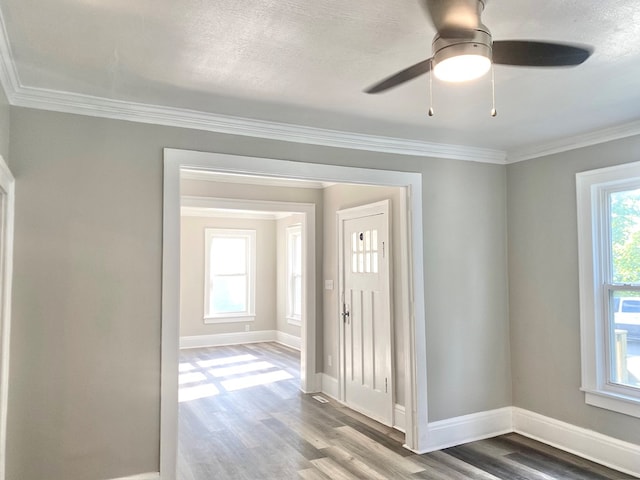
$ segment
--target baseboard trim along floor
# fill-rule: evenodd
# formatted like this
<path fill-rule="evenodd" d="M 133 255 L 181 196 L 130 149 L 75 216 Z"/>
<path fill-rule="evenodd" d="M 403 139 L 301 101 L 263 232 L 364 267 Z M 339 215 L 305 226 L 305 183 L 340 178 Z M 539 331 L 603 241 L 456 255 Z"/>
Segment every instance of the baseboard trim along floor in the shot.
<path fill-rule="evenodd" d="M 426 449 L 417 453 L 426 453 L 508 433 L 517 433 L 581 457 L 634 476 L 640 477 L 640 445 L 627 442 L 526 410 L 516 407 L 506 407 L 498 409 L 471 414 L 428 423 L 428 433 L 429 443 Z M 322 373 L 322 392 L 333 398 L 338 397 L 338 380 Z M 396 405 L 394 427 L 400 431 L 404 430 L 403 416 L 399 414 L 403 406 Z"/>

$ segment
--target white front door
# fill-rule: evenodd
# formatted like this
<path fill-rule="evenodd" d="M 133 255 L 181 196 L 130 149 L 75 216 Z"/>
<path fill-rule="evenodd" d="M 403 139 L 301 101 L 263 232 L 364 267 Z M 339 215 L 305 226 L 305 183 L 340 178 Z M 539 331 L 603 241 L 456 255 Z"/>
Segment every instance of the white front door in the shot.
<path fill-rule="evenodd" d="M 390 288 L 389 201 L 338 211 L 340 244 L 341 300 L 340 324 L 341 340 L 341 364 L 340 368 L 341 398 L 348 406 L 389 426 L 393 424 L 392 342 Z"/>

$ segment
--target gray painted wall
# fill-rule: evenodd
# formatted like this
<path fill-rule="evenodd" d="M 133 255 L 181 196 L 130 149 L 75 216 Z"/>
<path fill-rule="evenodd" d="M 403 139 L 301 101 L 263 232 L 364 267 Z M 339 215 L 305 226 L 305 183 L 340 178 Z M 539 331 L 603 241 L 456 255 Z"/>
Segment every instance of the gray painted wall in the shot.
<path fill-rule="evenodd" d="M 9 149 L 10 127 L 10 108 L 5 94 L 3 88 L 0 88 L 0 154 L 9 165 Z"/>
<path fill-rule="evenodd" d="M 579 389 L 581 382 L 580 352 L 577 229 L 575 174 L 579 172 L 638 160 L 640 151 L 640 137 L 634 137 L 507 166 L 510 304 L 513 386 L 513 399 L 516 406 L 640 445 L 640 419 L 585 405 L 583 393 Z"/>
<path fill-rule="evenodd" d="M 258 219 L 210 218 L 183 216 L 181 220 L 180 311 L 180 336 L 192 336 L 244 332 L 247 325 L 251 331 L 276 330 L 276 299 L 277 295 L 276 278 L 276 220 Z M 205 247 L 204 234 L 205 228 L 247 229 L 256 231 L 256 269 L 255 318 L 254 322 L 204 324 L 204 285 Z"/>
<path fill-rule="evenodd" d="M 509 362 L 505 238 L 505 168 L 500 166 L 327 148 L 11 107 L 10 163 L 17 180 L 15 269 L 8 432 L 7 480 L 80 480 L 119 477 L 158 470 L 162 208 L 162 147 L 169 147 L 318 163 L 422 172 L 424 192 L 425 265 L 430 421 L 511 405 Z"/>

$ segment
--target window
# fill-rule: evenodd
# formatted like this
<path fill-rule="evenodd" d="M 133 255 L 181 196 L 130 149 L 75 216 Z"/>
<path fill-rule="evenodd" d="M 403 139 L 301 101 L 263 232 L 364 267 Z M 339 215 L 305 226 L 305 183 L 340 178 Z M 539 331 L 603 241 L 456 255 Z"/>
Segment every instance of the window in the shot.
<path fill-rule="evenodd" d="M 358 233 L 353 231 L 351 241 L 351 255 L 352 259 L 351 263 L 352 273 L 378 273 L 378 229 L 373 229 Z"/>
<path fill-rule="evenodd" d="M 243 322 L 253 320 L 255 301 L 255 255 L 256 235 L 255 230 L 234 230 L 206 228 L 205 233 L 205 303 L 204 310 L 206 323 Z"/>
<path fill-rule="evenodd" d="M 640 162 L 577 174 L 578 224 L 580 275 L 580 308 L 582 351 L 582 385 L 587 403 L 640 418 Z"/>
<path fill-rule="evenodd" d="M 286 228 L 287 260 L 287 318 L 289 324 L 300 325 L 302 314 L 302 231 L 300 225 L 294 225 Z"/>

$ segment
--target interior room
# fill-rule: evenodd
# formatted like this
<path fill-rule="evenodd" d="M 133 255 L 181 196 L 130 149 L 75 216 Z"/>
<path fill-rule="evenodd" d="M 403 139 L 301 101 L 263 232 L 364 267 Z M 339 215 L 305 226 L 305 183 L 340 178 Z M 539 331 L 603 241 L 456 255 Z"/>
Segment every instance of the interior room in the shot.
<path fill-rule="evenodd" d="M 420 0 L 352 2 L 257 2 L 250 7 L 235 2 L 54 0 L 44 2 L 0 1 L 0 480 L 193 480 L 179 477 L 179 422 L 181 373 L 213 374 L 224 348 L 299 375 L 265 386 L 299 408 L 301 417 L 259 417 L 256 432 L 279 432 L 293 444 L 309 442 L 322 419 L 334 434 L 298 451 L 300 462 L 285 466 L 294 478 L 347 477 L 367 465 L 367 451 L 385 451 L 390 465 L 407 478 L 443 478 L 500 477 L 496 468 L 514 468 L 525 478 L 561 478 L 564 467 L 539 461 L 552 453 L 585 478 L 640 478 L 640 241 L 640 58 L 637 2 L 557 2 L 549 0 Z M 256 249 L 268 249 L 269 262 L 256 264 L 256 296 L 245 307 L 233 320 L 218 313 L 214 285 L 226 275 L 247 276 L 252 270 L 217 271 L 210 259 L 230 237 L 251 245 L 253 232 Z M 357 319 L 380 319 L 383 331 L 368 350 L 354 347 Z M 269 458 L 251 438 L 238 432 L 225 445 L 245 445 L 238 458 Z M 373 360 L 361 361 L 360 376 L 375 365 L 370 381 L 355 386 L 351 356 L 366 351 Z M 300 237 L 300 269 L 288 268 L 288 240 Z M 494 470 L 459 469 L 476 461 L 480 452 Z M 277 293 L 279 289 L 301 291 L 298 304 Z M 212 356 L 180 361 L 181 355 L 199 351 Z M 258 348 L 271 349 L 274 360 L 260 360 Z M 214 443 L 224 445 L 224 438 L 208 432 Z"/>

